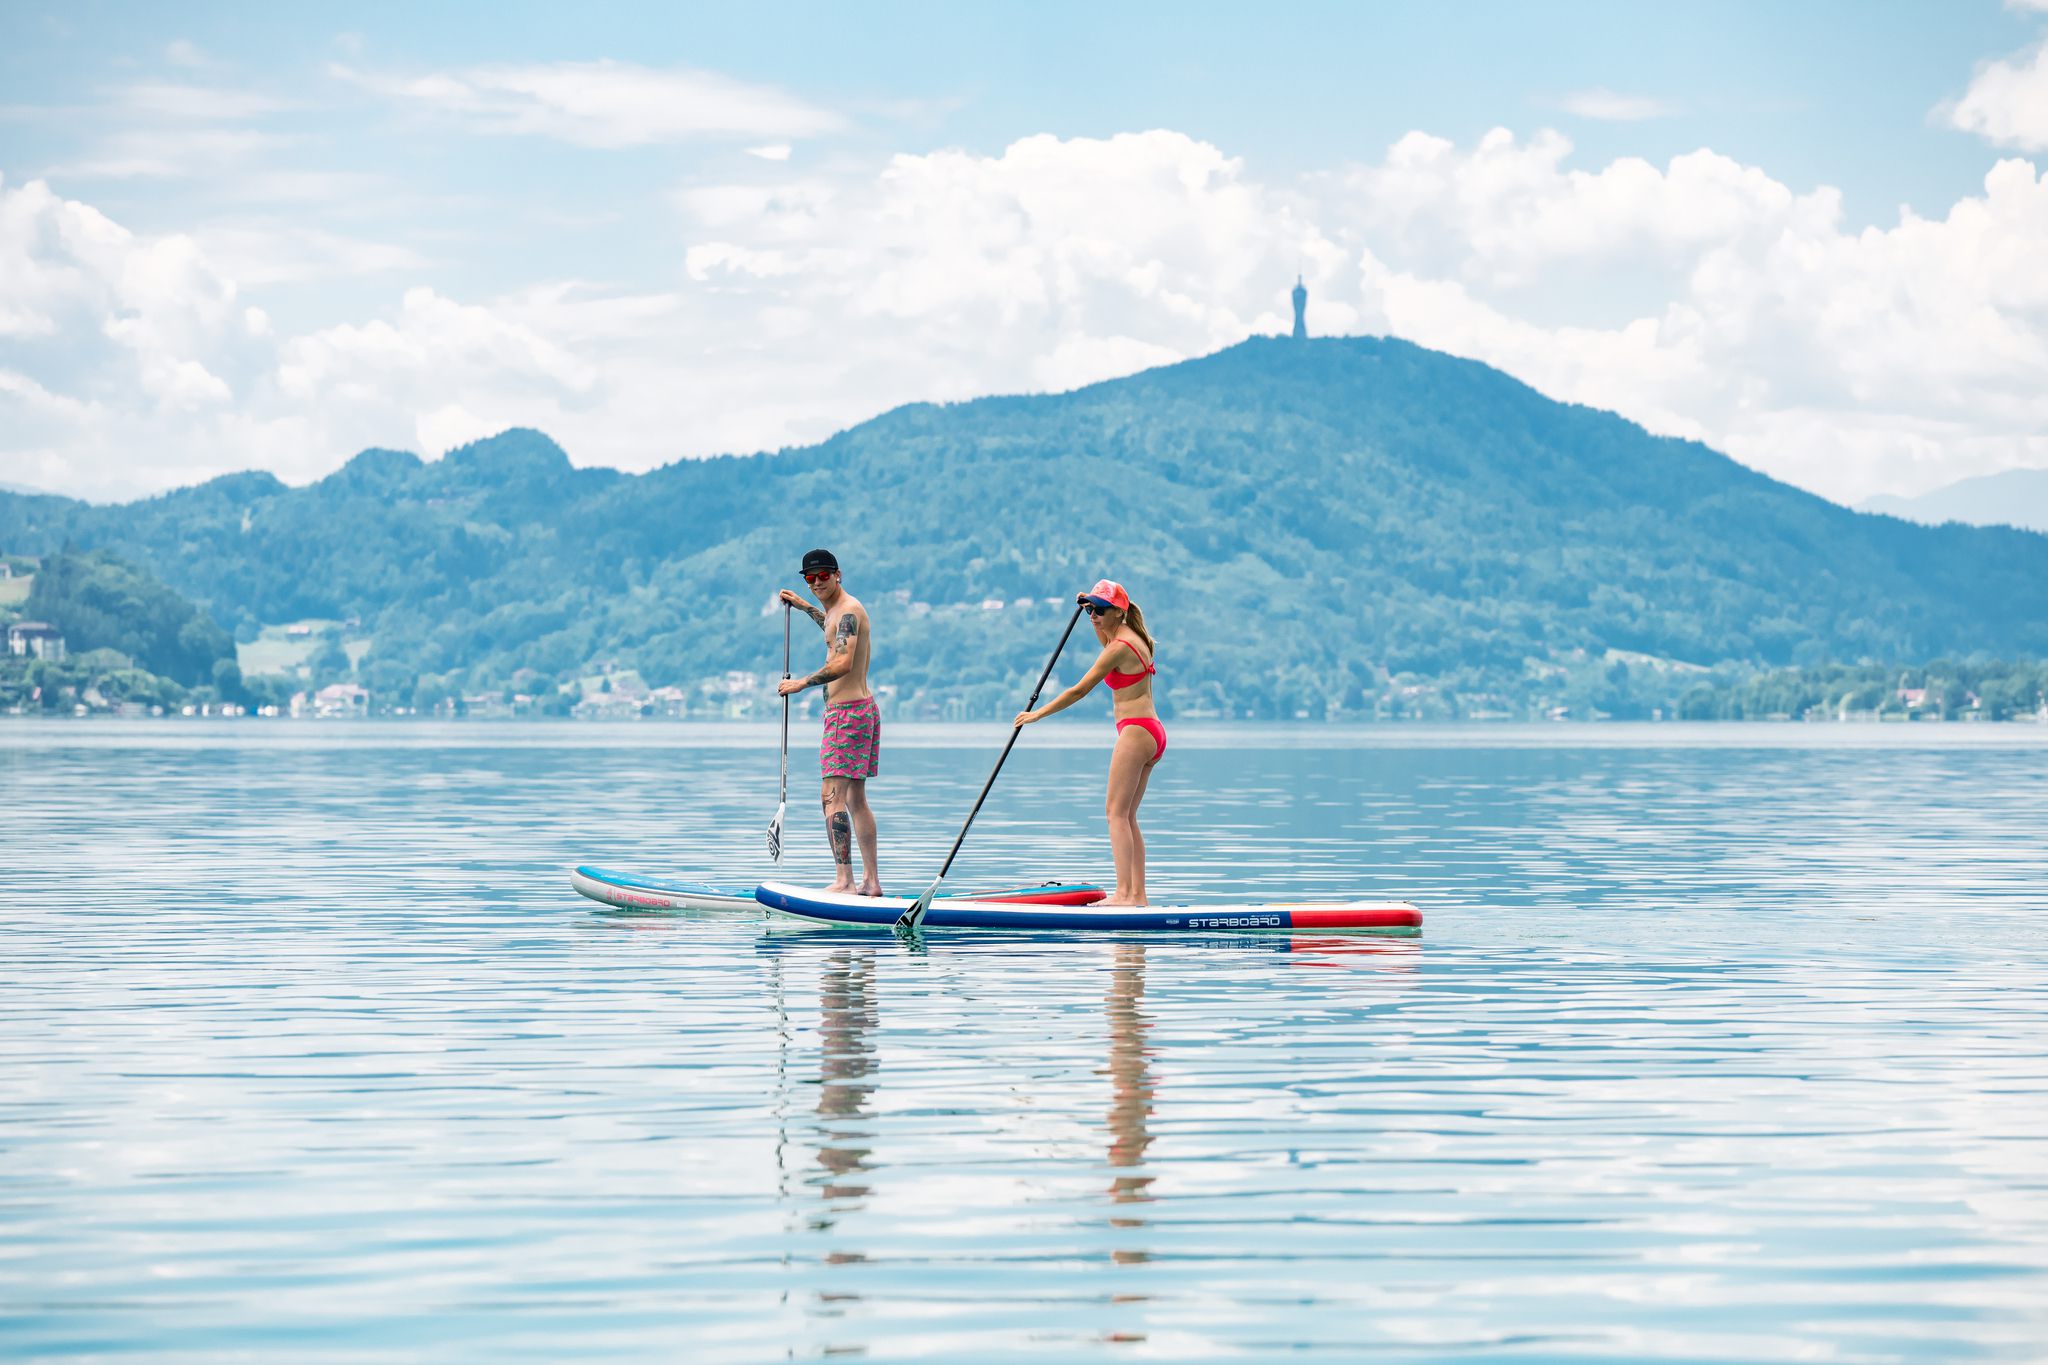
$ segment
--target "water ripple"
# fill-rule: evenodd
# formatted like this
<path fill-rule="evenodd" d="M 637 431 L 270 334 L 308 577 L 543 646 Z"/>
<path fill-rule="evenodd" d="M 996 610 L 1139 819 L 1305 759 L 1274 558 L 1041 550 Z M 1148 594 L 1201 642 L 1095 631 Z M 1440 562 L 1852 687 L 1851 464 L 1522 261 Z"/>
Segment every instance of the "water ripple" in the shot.
<path fill-rule="evenodd" d="M 596 911 L 567 892 L 565 868 L 582 860 L 726 881 L 758 877 L 775 760 L 758 727 L 14 725 L 0 725 L 0 796 L 9 812 L 0 905 L 0 1351 L 8 1355 L 569 1357 L 1180 1357 L 2035 1360 L 2048 1353 L 2048 773 L 2043 736 L 2021 728 L 1731 727 L 1207 732 L 1183 725 L 1145 809 L 1155 894 L 1400 895 L 1428 911 L 1424 940 L 933 936 L 920 952 L 883 935 Z M 1012 760 L 953 879 L 1109 875 L 1099 820 L 1102 727 L 1052 726 Z M 874 792 L 893 887 L 929 877 L 987 769 L 982 731 L 902 726 Z M 826 845 L 793 799 L 789 875 L 823 879 Z"/>

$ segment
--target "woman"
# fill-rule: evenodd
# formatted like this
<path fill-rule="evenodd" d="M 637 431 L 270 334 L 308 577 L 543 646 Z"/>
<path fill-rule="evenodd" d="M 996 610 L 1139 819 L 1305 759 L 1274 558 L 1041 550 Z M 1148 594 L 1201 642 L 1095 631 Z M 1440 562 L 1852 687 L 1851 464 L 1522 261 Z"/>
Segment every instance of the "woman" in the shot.
<path fill-rule="evenodd" d="M 1140 610 L 1120 584 L 1104 579 L 1076 599 L 1087 609 L 1102 649 L 1094 664 L 1077 683 L 1037 710 L 1019 713 L 1012 726 L 1029 724 L 1072 706 L 1102 681 L 1110 687 L 1116 732 L 1108 780 L 1106 811 L 1116 871 L 1116 891 L 1103 905 L 1146 905 L 1144 843 L 1135 817 L 1154 767 L 1166 748 L 1166 737 L 1153 703 L 1154 647 Z"/>

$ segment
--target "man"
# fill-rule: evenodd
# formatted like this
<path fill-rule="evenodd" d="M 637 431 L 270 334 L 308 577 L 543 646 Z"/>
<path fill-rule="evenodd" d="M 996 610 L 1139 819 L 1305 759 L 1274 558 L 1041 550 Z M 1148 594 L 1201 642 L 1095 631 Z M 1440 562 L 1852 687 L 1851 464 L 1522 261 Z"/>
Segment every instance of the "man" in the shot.
<path fill-rule="evenodd" d="M 858 840 L 864 872 L 858 894 L 880 897 L 875 821 L 866 799 L 865 782 L 878 771 L 880 717 L 866 681 L 871 649 L 869 621 L 863 605 L 843 590 L 837 559 L 827 550 L 813 549 L 802 558 L 802 577 L 819 604 L 816 608 L 785 588 L 779 600 L 805 613 L 823 629 L 827 646 L 826 665 L 806 678 L 782 680 L 777 690 L 786 697 L 813 685 L 827 688 L 821 749 L 822 804 L 837 871 L 831 890 L 854 892 L 852 845 Z"/>

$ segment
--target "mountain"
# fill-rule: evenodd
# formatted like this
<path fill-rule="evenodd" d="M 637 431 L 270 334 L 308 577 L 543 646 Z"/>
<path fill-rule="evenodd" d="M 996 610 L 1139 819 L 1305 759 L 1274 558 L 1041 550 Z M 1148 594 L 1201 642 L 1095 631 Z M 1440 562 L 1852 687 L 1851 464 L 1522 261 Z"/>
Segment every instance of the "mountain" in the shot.
<path fill-rule="evenodd" d="M 428 463 L 398 451 L 367 451 L 318 484 L 289 489 L 266 474 L 238 474 L 123 507 L 0 496 L 0 551 L 102 546 L 148 566 L 248 640 L 263 623 L 357 617 L 371 642 L 357 674 L 383 697 L 571 679 L 609 662 L 659 685 L 780 671 L 779 626 L 768 603 L 813 544 L 834 548 L 878 628 L 877 678 L 896 686 L 898 713 L 1006 714 L 1060 633 L 1075 590 L 1107 574 L 1129 585 L 1158 637 L 1164 709 L 1212 714 L 1538 711 L 1560 700 L 1626 715 L 1667 704 L 1705 669 L 1979 654 L 2048 655 L 2048 537 L 2016 530 L 1921 526 L 1851 511 L 1772 480 L 1696 443 L 1654 437 L 1614 414 L 1552 401 L 1494 369 L 1386 338 L 1254 339 L 1209 356 L 1064 394 L 905 406 L 806 449 L 676 463 L 640 476 L 576 467 L 540 432 L 512 431 Z"/>
<path fill-rule="evenodd" d="M 2048 532 L 2048 469 L 2012 469 L 1989 475 L 1965 479 L 1914 497 L 1879 495 L 1860 504 L 1861 510 L 1882 513 L 1929 525 L 1957 522 L 1977 526 L 2003 525 Z"/>

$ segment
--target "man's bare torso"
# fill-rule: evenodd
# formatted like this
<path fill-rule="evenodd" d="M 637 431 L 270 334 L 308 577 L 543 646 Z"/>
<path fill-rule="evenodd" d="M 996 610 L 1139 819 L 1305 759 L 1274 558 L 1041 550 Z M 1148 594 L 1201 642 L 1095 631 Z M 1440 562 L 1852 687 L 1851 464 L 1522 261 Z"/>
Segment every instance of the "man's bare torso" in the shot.
<path fill-rule="evenodd" d="M 827 647 L 828 661 L 837 659 L 842 650 L 851 650 L 851 663 L 843 675 L 828 682 L 827 703 L 834 704 L 858 700 L 870 696 L 867 679 L 870 654 L 871 631 L 865 609 L 855 597 L 842 591 L 831 607 L 825 608 L 823 625 Z"/>

